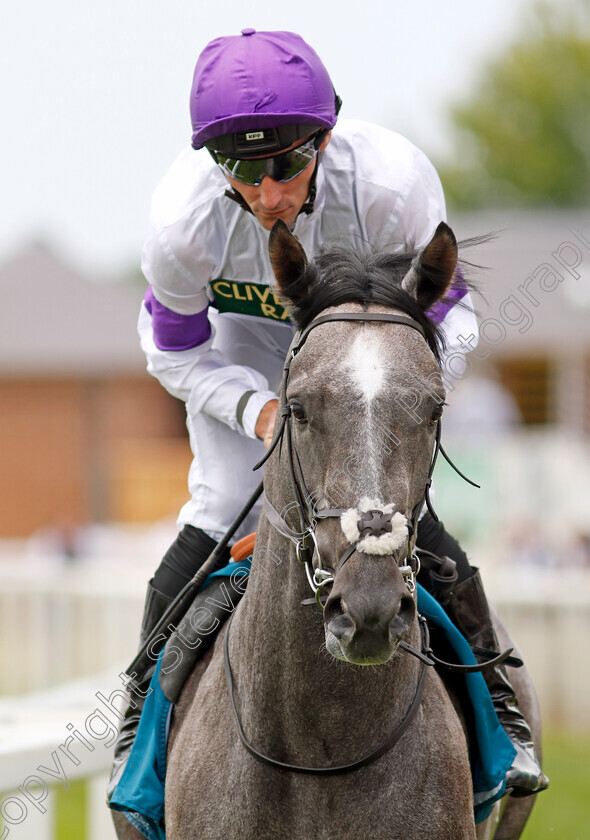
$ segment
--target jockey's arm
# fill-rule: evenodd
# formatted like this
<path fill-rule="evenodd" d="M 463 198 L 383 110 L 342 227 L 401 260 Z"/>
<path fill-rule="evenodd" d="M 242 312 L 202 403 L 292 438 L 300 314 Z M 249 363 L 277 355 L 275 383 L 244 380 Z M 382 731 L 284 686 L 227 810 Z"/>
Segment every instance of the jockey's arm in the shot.
<path fill-rule="evenodd" d="M 438 224 L 447 218 L 443 189 L 436 169 L 422 152 L 414 148 L 410 175 L 404 192 L 402 205 L 393 216 L 397 218 L 397 225 L 394 232 L 388 232 L 386 224 L 380 236 L 386 248 L 385 232 L 392 242 L 402 242 L 404 248 L 421 249 L 429 242 Z M 441 301 L 428 313 L 440 327 L 444 335 L 445 347 L 441 361 L 442 378 L 446 388 L 452 391 L 454 382 L 467 376 L 470 370 L 470 364 L 466 357 L 477 346 L 479 335 L 477 320 L 473 308 L 473 304 L 459 265 L 453 286 L 445 301 Z"/>
<path fill-rule="evenodd" d="M 207 315 L 210 302 L 209 282 L 215 271 L 220 244 L 209 228 L 209 213 L 199 212 L 195 221 L 191 214 L 178 215 L 176 194 L 179 190 L 179 176 L 174 175 L 171 188 L 165 179 L 155 192 L 151 211 L 149 233 L 142 252 L 142 271 L 149 284 L 139 315 L 138 328 L 142 348 L 146 356 L 148 372 L 156 378 L 171 395 L 185 402 L 189 419 L 202 412 L 211 416 L 243 435 L 256 439 L 256 425 L 263 407 L 276 397 L 264 375 L 254 368 L 230 362 L 214 345 L 215 331 Z M 198 166 L 194 173 L 195 181 L 203 188 L 211 182 L 210 162 L 202 174 Z M 191 166 L 199 161 L 190 157 Z"/>
<path fill-rule="evenodd" d="M 157 301 L 149 289 L 140 311 L 138 329 L 142 348 L 146 356 L 148 372 L 156 378 L 170 394 L 184 401 L 190 416 L 202 411 L 214 417 L 242 434 L 252 438 L 265 436 L 266 428 L 262 429 L 263 434 L 257 435 L 257 423 L 264 406 L 277 397 L 269 388 L 267 380 L 261 373 L 245 365 L 230 364 L 212 345 L 214 333 L 206 314 L 206 309 L 189 316 L 173 313 Z"/>
<path fill-rule="evenodd" d="M 412 248 L 421 249 L 429 242 L 440 221 L 446 221 L 446 209 L 443 189 L 436 169 L 424 154 L 415 147 L 411 147 L 411 163 L 408 167 L 408 178 L 398 204 L 394 200 L 394 195 L 382 190 L 363 189 L 365 211 L 370 224 L 368 237 L 372 244 L 386 250 L 392 247 L 397 250 Z M 466 357 L 477 345 L 479 336 L 477 321 L 470 295 L 464 283 L 460 268 L 458 268 L 454 285 L 447 301 L 441 302 L 429 313 L 435 322 L 439 324 L 445 339 L 445 348 L 441 361 L 441 373 L 446 388 L 451 392 L 454 382 L 467 376 L 470 370 L 470 364 Z"/>

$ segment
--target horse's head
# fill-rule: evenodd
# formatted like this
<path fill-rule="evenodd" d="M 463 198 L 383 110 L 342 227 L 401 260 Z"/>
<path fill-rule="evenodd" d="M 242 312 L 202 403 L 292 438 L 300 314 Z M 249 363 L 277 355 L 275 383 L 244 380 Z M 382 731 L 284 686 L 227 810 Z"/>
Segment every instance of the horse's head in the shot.
<path fill-rule="evenodd" d="M 302 248 L 282 222 L 277 222 L 270 236 L 270 255 L 278 287 L 299 330 L 278 415 L 286 416 L 280 468 L 268 469 L 267 479 L 278 499 L 300 517 L 301 529 L 312 531 L 317 544 L 313 559 L 315 585 L 321 584 L 325 570 L 333 570 L 333 583 L 324 611 L 326 646 L 334 657 L 359 664 L 383 663 L 393 655 L 403 635 L 408 633 L 416 616 L 415 600 L 408 579 L 418 514 L 423 502 L 437 430 L 445 395 L 437 359 L 439 335 L 426 310 L 447 294 L 455 273 L 458 249 L 452 231 L 443 223 L 421 253 L 361 256 L 345 251 L 326 253 L 310 264 Z M 362 312 L 361 320 L 326 320 L 307 331 L 320 314 L 339 317 Z M 386 316 L 384 320 L 371 319 L 375 315 Z"/>

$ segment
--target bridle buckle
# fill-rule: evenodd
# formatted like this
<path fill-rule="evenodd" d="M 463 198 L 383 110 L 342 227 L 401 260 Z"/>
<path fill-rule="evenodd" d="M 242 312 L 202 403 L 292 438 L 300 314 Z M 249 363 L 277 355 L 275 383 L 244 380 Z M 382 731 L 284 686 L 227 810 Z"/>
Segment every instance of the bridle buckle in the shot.
<path fill-rule="evenodd" d="M 310 564 L 315 551 L 319 559 L 320 557 L 319 549 L 315 532 L 315 523 L 312 523 L 302 535 L 300 539 L 295 542 L 296 555 L 298 562 L 302 565 Z M 309 536 L 313 542 L 313 546 L 309 546 L 307 542 Z"/>
<path fill-rule="evenodd" d="M 416 587 L 416 578 L 420 570 L 420 561 L 418 556 L 414 551 L 409 557 L 409 562 L 405 565 L 399 567 L 400 572 L 405 581 L 407 587 L 410 594 L 414 594 Z"/>

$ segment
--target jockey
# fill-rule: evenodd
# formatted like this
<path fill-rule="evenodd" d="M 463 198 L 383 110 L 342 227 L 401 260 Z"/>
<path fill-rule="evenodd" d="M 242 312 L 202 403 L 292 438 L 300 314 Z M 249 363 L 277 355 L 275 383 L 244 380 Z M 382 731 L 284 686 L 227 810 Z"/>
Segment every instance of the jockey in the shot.
<path fill-rule="evenodd" d="M 294 332 L 286 313 L 272 291 L 274 280 L 268 254 L 269 232 L 279 217 L 291 228 L 308 254 L 315 255 L 322 246 L 368 242 L 372 248 L 394 252 L 423 247 L 446 214 L 442 188 L 436 172 L 424 154 L 400 135 L 364 122 L 342 120 L 334 131 L 341 102 L 318 55 L 296 33 L 244 30 L 237 36 L 217 38 L 206 46 L 196 64 L 190 102 L 193 132 L 191 146 L 181 153 L 157 188 L 153 199 L 150 232 L 143 252 L 142 269 L 149 284 L 139 316 L 139 332 L 149 371 L 173 396 L 185 401 L 193 460 L 189 474 L 190 499 L 179 513 L 179 533 L 148 586 L 141 639 L 145 640 L 171 601 L 205 561 L 260 480 L 252 470 L 272 436 L 283 363 Z M 446 555 L 456 562 L 457 576 L 445 598 L 445 608 L 471 643 L 496 651 L 498 646 L 478 571 L 472 568 L 459 544 L 426 511 L 419 521 L 416 545 L 441 557 Z M 506 786 L 519 796 L 535 792 L 548 785 L 535 756 L 530 729 L 522 716 L 503 665 L 483 671 L 500 721 L 518 750 Z M 448 299 L 429 314 L 442 325 L 449 355 L 465 354 L 459 335 L 478 335 L 467 287 L 459 276 Z M 115 750 L 112 792 L 132 744 L 142 702 L 128 709 Z M 254 530 L 260 511 L 255 507 L 237 534 L 238 538 Z M 140 675 L 135 684 L 145 685 L 149 675 Z M 443 379 L 453 380 L 443 368 Z"/>

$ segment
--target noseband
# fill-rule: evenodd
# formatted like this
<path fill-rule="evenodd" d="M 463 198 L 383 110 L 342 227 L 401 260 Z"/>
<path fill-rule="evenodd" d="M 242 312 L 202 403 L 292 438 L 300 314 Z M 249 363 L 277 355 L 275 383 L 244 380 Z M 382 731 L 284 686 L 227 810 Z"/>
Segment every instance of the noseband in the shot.
<path fill-rule="evenodd" d="M 346 550 L 340 559 L 335 569 L 323 568 L 315 532 L 319 522 L 329 518 L 340 518 L 347 510 L 339 508 L 318 510 L 305 482 L 299 457 L 293 443 L 292 430 L 292 410 L 286 395 L 291 364 L 305 343 L 311 331 L 321 324 L 340 321 L 365 322 L 383 322 L 407 326 L 417 331 L 426 339 L 424 329 L 417 321 L 407 316 L 385 313 L 331 313 L 320 316 L 313 321 L 302 331 L 296 335 L 284 366 L 281 388 L 281 423 L 265 456 L 253 469 L 258 469 L 266 462 L 278 444 L 286 443 L 291 481 L 300 522 L 300 531 L 294 531 L 264 495 L 263 508 L 272 526 L 295 544 L 297 558 L 305 567 L 307 578 L 317 603 L 322 607 L 321 598 L 324 587 L 333 583 L 336 574 L 357 550 L 361 541 L 369 535 L 378 537 L 391 531 L 391 514 L 375 509 L 364 512 L 358 524 L 359 536 Z M 415 533 L 418 518 L 425 502 L 432 516 L 438 519 L 431 504 L 429 492 L 440 446 L 440 420 L 437 420 L 435 445 L 423 494 L 413 509 L 408 525 L 408 546 L 404 564 L 400 564 L 400 571 L 410 592 L 415 591 L 415 578 L 419 571 L 420 562 L 412 547 L 412 538 Z M 315 553 L 317 559 L 315 569 L 312 562 Z"/>

